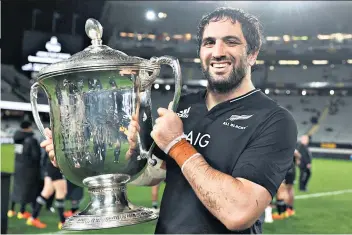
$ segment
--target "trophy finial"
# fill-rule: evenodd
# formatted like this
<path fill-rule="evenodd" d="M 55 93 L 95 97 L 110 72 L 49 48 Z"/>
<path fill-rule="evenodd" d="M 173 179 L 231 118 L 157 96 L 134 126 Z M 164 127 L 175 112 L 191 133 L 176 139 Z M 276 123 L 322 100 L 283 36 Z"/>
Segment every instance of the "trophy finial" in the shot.
<path fill-rule="evenodd" d="M 96 20 L 92 18 L 89 18 L 86 22 L 85 27 L 85 31 L 87 35 L 93 41 L 91 41 L 94 46 L 102 45 L 102 40 L 101 40 L 103 32 L 103 28 L 101 24 Z"/>

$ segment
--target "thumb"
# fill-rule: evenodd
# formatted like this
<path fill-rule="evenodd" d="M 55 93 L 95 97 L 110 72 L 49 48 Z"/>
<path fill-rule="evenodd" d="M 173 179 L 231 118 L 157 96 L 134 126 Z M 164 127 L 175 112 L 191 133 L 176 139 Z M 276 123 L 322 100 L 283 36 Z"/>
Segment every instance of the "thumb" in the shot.
<path fill-rule="evenodd" d="M 44 133 L 47 139 L 52 139 L 52 132 L 49 128 L 45 128 L 44 131 Z"/>
<path fill-rule="evenodd" d="M 168 106 L 168 110 L 173 111 L 174 111 L 173 108 L 173 101 L 171 101 Z"/>
<path fill-rule="evenodd" d="M 157 113 L 158 111 L 159 116 L 162 116 L 166 114 L 169 110 L 164 108 L 158 108 Z"/>

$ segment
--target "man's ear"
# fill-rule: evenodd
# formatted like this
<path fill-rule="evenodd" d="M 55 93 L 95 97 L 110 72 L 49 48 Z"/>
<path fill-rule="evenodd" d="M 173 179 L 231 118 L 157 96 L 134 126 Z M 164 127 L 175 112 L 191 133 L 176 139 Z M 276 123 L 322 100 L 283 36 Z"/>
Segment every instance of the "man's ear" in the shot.
<path fill-rule="evenodd" d="M 249 54 L 247 58 L 248 58 L 248 64 L 251 66 L 255 65 L 256 60 L 259 53 L 259 51 L 256 51 L 254 52 L 250 54 Z"/>

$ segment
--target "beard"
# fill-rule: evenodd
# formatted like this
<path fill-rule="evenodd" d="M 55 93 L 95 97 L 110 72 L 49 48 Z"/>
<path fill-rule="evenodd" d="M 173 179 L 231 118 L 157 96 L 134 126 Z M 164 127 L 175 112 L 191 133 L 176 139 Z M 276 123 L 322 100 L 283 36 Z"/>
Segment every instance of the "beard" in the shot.
<path fill-rule="evenodd" d="M 207 62 L 208 66 L 206 70 L 202 64 L 201 68 L 202 66 L 202 71 L 204 75 L 208 82 L 208 90 L 215 93 L 220 94 L 225 94 L 230 92 L 231 91 L 236 89 L 242 82 L 247 73 L 247 71 L 246 56 L 242 56 L 240 59 L 239 64 L 236 68 L 234 65 L 235 65 L 235 61 L 233 58 L 229 59 L 225 59 L 227 60 L 231 60 L 233 67 L 232 71 L 230 73 L 227 78 L 224 76 L 219 75 L 218 78 L 214 77 L 218 75 L 214 76 L 210 74 L 209 69 L 211 65 L 210 64 L 210 60 Z M 223 60 L 217 60 L 219 62 Z"/>

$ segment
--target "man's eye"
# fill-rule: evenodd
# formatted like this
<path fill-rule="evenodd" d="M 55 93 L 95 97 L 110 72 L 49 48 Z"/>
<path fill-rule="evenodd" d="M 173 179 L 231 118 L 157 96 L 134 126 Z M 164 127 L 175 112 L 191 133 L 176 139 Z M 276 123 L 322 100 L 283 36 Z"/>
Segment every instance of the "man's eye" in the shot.
<path fill-rule="evenodd" d="M 235 45 L 240 44 L 236 41 L 227 41 L 228 44 Z"/>
<path fill-rule="evenodd" d="M 205 41 L 203 44 L 204 46 L 213 44 L 215 42 L 211 41 Z"/>

